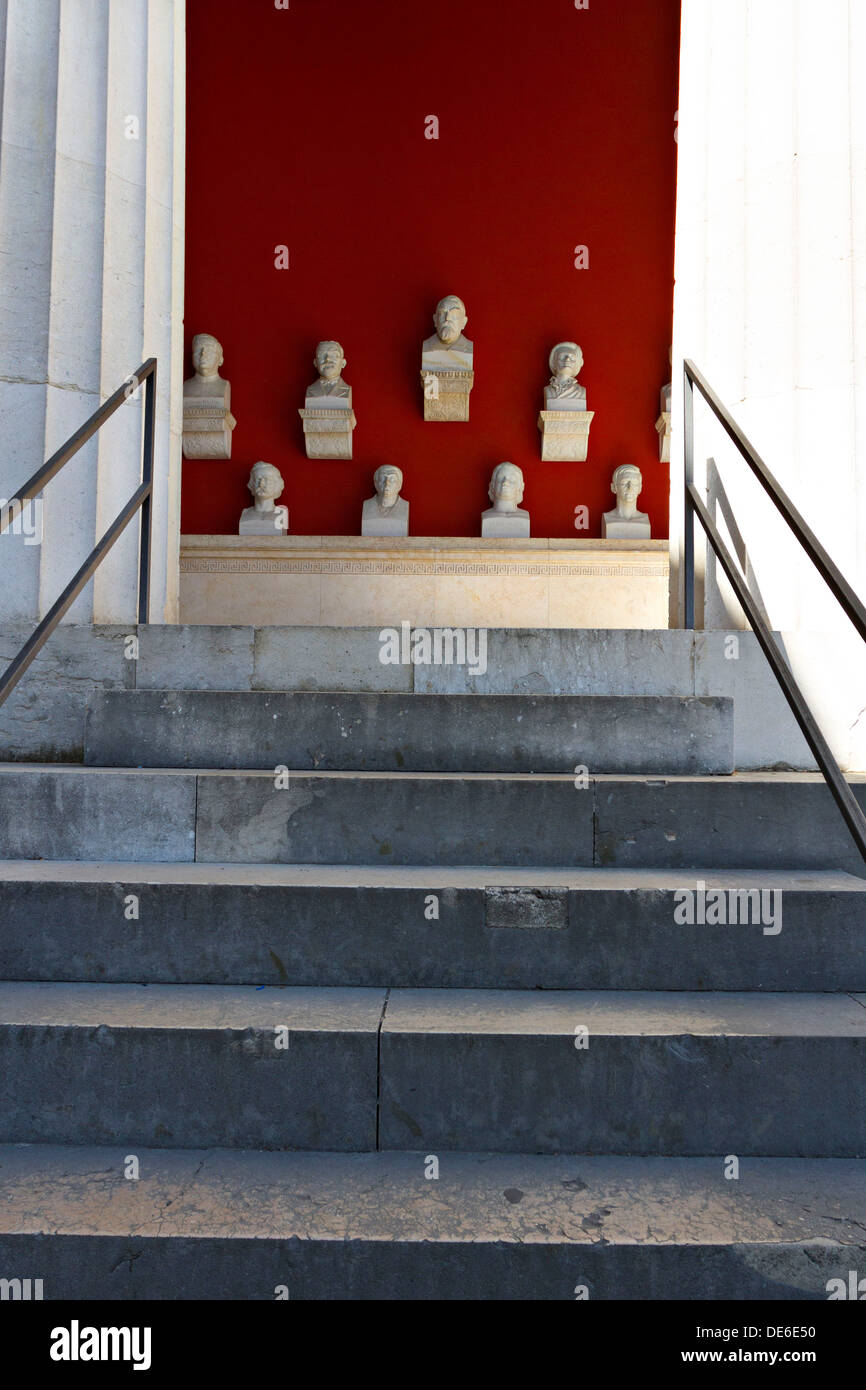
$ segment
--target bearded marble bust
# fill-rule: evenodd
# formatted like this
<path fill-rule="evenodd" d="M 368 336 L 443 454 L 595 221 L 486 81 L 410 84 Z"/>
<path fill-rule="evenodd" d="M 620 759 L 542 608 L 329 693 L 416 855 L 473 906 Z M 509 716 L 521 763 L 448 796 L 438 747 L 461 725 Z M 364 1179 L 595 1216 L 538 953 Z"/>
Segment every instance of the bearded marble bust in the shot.
<path fill-rule="evenodd" d="M 306 391 L 306 401 L 314 400 L 317 408 L 331 401 L 346 409 L 351 408 L 352 388 L 342 379 L 342 372 L 347 363 L 340 343 L 332 340 L 324 340 L 317 345 L 314 362 L 319 375 L 317 380 Z"/>
<path fill-rule="evenodd" d="M 393 465 L 383 465 L 376 470 L 373 476 L 375 495 L 362 504 L 362 535 L 377 536 L 408 536 L 409 502 L 400 496 L 403 480 L 402 470 Z"/>
<path fill-rule="evenodd" d="M 436 332 L 422 343 L 422 369 L 434 369 L 450 371 L 459 370 L 471 371 L 473 364 L 473 343 L 462 333 L 468 321 L 464 303 L 457 295 L 447 295 L 437 305 L 433 317 Z"/>
<path fill-rule="evenodd" d="M 548 410 L 571 409 L 586 411 L 586 392 L 584 387 L 578 384 L 576 378 L 583 365 L 583 355 L 580 346 L 573 342 L 560 342 L 549 353 L 549 367 L 552 374 L 544 392 L 545 406 Z"/>

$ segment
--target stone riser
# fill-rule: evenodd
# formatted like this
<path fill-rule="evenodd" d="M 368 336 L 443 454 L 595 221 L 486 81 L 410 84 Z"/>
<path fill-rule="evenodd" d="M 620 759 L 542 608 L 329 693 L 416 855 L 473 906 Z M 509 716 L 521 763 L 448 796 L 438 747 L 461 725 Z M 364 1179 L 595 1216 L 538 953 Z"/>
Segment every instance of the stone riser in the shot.
<path fill-rule="evenodd" d="M 866 1064 L 866 1039 L 640 1037 L 592 1038 L 585 1054 L 575 1050 L 573 1038 L 544 1039 L 418 1034 L 406 1037 L 383 1036 L 380 1148 L 394 1150 L 416 1145 L 430 1152 L 453 1148 L 509 1152 L 692 1155 L 719 1154 L 866 1157 L 866 1110 L 862 1098 L 862 1078 Z"/>
<path fill-rule="evenodd" d="M 296 773 L 279 789 L 272 774 L 129 771 L 8 766 L 0 768 L 0 857 L 8 859 L 67 859 L 163 862 L 425 865 L 575 866 L 730 869 L 744 868 L 845 869 L 862 875 L 863 862 L 823 781 L 807 774 L 757 774 L 715 779 L 596 778 L 585 787 L 570 776 Z M 854 781 L 855 795 L 866 805 L 866 785 L 862 776 Z"/>
<path fill-rule="evenodd" d="M 75 761 L 83 756 L 85 706 L 92 690 L 323 691 L 462 694 L 697 696 L 734 696 L 735 764 L 742 769 L 771 767 L 781 761 L 799 769 L 815 764 L 752 633 L 620 630 L 496 629 L 487 630 L 485 665 L 382 664 L 381 631 L 369 628 L 329 628 L 176 626 L 84 627 L 61 625 L 0 711 L 0 758 Z M 31 624 L 0 625 L 0 664 L 11 659 L 33 630 Z M 731 639 L 737 638 L 737 659 L 731 659 Z M 837 751 L 845 757 L 844 740 Z"/>
<path fill-rule="evenodd" d="M 861 1077 L 866 1058 L 866 1006 L 848 995 L 675 995 L 581 992 L 381 991 L 11 984 L 0 987 L 0 1142 L 290 1149 L 466 1151 L 696 1155 L 866 1157 L 866 1104 Z M 276 1047 L 277 1028 L 287 1028 L 287 1047 Z"/>
<path fill-rule="evenodd" d="M 366 694 L 117 691 L 93 694 L 88 712 L 85 741 L 85 763 L 105 767 L 266 769 L 281 765 L 300 770 L 563 773 L 581 764 L 594 773 L 724 774 L 733 772 L 733 702 L 727 698 L 422 695 Z"/>
<path fill-rule="evenodd" d="M 761 1159 L 743 1162 L 737 1181 L 725 1181 L 721 1159 L 560 1158 L 547 1156 L 442 1154 L 438 1178 L 429 1179 L 424 1152 L 364 1155 L 247 1153 L 138 1149 L 140 1178 L 123 1178 L 124 1148 L 0 1148 L 5 1200 L 0 1205 L 0 1268 L 21 1278 L 42 1278 L 44 1299 L 274 1300 L 278 1288 L 292 1300 L 517 1299 L 574 1300 L 581 1284 L 591 1299 L 827 1300 L 827 1282 L 866 1267 L 866 1242 L 855 1218 L 866 1200 L 866 1164 L 858 1161 Z"/>
<path fill-rule="evenodd" d="M 0 986 L 0 1142 L 131 1143 L 184 1147 L 322 1148 L 336 1151 L 376 1148 L 377 1035 L 384 1001 L 383 990 L 288 992 L 272 990 L 21 984 Z M 277 1027 L 291 1030 L 279 1048 Z"/>
<path fill-rule="evenodd" d="M 217 882 L 166 882 L 132 864 L 98 882 L 5 880 L 0 885 L 0 979 L 141 983 L 456 988 L 866 991 L 866 883 L 830 877 L 803 888 L 803 878 L 768 874 L 711 876 L 710 884 L 782 895 L 764 900 L 771 912 L 781 908 L 780 932 L 764 921 L 756 899 L 744 923 L 677 925 L 676 880 L 663 887 L 638 886 L 640 875 L 608 871 L 610 887 L 574 887 L 555 880 L 570 876 L 541 870 L 486 876 L 480 871 L 450 871 L 394 871 L 394 886 L 341 885 L 339 871 L 284 870 L 280 882 L 257 882 L 254 870 L 228 883 L 223 869 Z M 694 876 L 681 887 L 697 888 Z"/>
<path fill-rule="evenodd" d="M 44 1271 L 44 1300 L 89 1301 L 275 1301 L 275 1290 L 288 1288 L 290 1301 L 575 1301 L 577 1286 L 587 1288 L 590 1301 L 827 1301 L 827 1283 L 866 1267 L 866 1242 L 817 1250 L 808 1239 L 751 1243 L 708 1238 L 701 1244 L 616 1243 L 555 1240 L 528 1245 L 515 1238 L 506 1244 L 482 1232 L 472 1240 L 443 1240 L 435 1234 L 414 1240 L 311 1238 L 185 1237 L 170 1232 L 160 1237 L 140 1234 L 66 1235 L 52 1232 L 36 1236 L 0 1235 L 0 1260 L 4 1269 Z M 247 1210 L 242 1194 L 237 1193 L 238 1211 Z"/>

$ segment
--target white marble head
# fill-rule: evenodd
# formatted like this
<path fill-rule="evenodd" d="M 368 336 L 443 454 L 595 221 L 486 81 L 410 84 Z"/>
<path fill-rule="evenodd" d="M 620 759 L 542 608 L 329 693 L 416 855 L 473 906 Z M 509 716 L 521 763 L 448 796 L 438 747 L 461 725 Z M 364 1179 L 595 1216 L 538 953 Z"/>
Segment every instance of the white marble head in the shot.
<path fill-rule="evenodd" d="M 324 340 L 317 345 L 314 359 L 315 365 L 321 379 L 330 382 L 338 380 L 347 364 L 340 342 L 329 340 Z"/>
<path fill-rule="evenodd" d="M 284 489 L 284 481 L 277 467 L 265 461 L 257 461 L 252 467 L 248 483 L 248 489 L 252 494 L 255 500 L 255 506 L 257 510 L 271 510 L 275 499 L 281 495 Z"/>
<path fill-rule="evenodd" d="M 616 468 L 613 474 L 610 487 L 617 498 L 617 511 L 624 515 L 634 515 L 638 497 L 642 489 L 642 475 L 640 469 L 634 464 L 624 464 Z"/>
<path fill-rule="evenodd" d="M 464 303 L 457 295 L 448 295 L 438 302 L 434 313 L 433 320 L 439 340 L 446 346 L 451 345 L 459 339 L 468 321 Z"/>
<path fill-rule="evenodd" d="M 576 378 L 582 367 L 584 358 L 580 346 L 573 342 L 567 341 L 556 344 L 549 354 L 549 365 L 553 382 L 563 383 Z"/>
<path fill-rule="evenodd" d="M 523 499 L 525 485 L 522 470 L 511 462 L 502 462 L 494 468 L 489 486 L 488 495 L 495 509 L 508 512 L 518 510 Z"/>
<path fill-rule="evenodd" d="M 374 471 L 373 479 L 374 487 L 379 505 L 383 508 L 391 507 L 398 501 L 403 483 L 402 471 L 395 465 L 382 465 Z"/>
<path fill-rule="evenodd" d="M 206 333 L 194 335 L 192 342 L 192 361 L 194 369 L 197 375 L 204 378 L 213 378 L 217 377 L 224 358 L 222 346 L 214 336 Z"/>

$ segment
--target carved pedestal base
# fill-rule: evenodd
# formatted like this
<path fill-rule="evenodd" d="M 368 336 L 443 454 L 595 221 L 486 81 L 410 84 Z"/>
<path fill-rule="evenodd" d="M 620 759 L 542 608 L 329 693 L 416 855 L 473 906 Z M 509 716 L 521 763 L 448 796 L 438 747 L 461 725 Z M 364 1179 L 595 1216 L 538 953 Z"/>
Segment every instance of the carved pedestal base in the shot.
<path fill-rule="evenodd" d="M 469 397 L 474 381 L 474 371 L 454 370 L 432 370 L 426 369 L 421 371 L 421 380 L 424 393 L 424 421 L 442 421 L 465 422 L 469 421 Z"/>
<path fill-rule="evenodd" d="M 298 410 L 303 422 L 307 457 L 313 459 L 329 459 L 352 460 L 352 433 L 356 424 L 356 417 L 351 409 L 332 408 L 305 408 Z"/>
<path fill-rule="evenodd" d="M 538 426 L 541 433 L 541 460 L 551 460 L 583 462 L 587 457 L 589 431 L 594 412 L 565 410 L 544 410 L 539 413 Z"/>
<path fill-rule="evenodd" d="M 186 459 L 204 459 L 227 460 L 231 458 L 232 431 L 237 423 L 232 414 L 221 409 L 217 411 L 192 408 L 185 401 L 183 416 L 182 451 Z"/>
<path fill-rule="evenodd" d="M 656 423 L 655 427 L 659 435 L 659 461 L 664 462 L 670 462 L 671 413 L 666 411 L 661 413 Z"/>

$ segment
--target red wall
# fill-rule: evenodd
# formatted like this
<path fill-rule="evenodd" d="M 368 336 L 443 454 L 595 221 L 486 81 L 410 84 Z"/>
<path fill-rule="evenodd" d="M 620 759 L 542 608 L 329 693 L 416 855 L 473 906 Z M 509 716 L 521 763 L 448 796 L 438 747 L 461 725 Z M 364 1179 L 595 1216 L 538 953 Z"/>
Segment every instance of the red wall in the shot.
<path fill-rule="evenodd" d="M 183 461 L 183 531 L 236 534 L 250 463 L 268 459 L 283 472 L 292 533 L 358 535 L 361 501 L 372 493 L 371 472 L 383 461 L 400 464 L 413 535 L 478 535 L 491 467 L 507 458 L 523 468 L 534 536 L 600 535 L 600 512 L 613 505 L 608 482 L 617 463 L 638 462 L 645 477 L 640 506 L 651 514 L 654 537 L 667 533 L 667 467 L 659 463 L 654 427 L 660 386 L 670 377 L 679 0 L 591 0 L 587 11 L 566 0 L 297 0 L 283 11 L 268 0 L 188 0 L 188 103 L 186 333 L 211 332 L 222 341 L 236 423 L 231 461 Z M 467 303 L 476 374 L 468 424 L 424 424 L 419 376 L 421 340 L 431 334 L 434 303 L 449 292 Z M 571 338 L 583 347 L 588 408 L 595 411 L 586 464 L 540 462 L 537 424 L 550 347 Z M 307 461 L 298 411 L 313 372 L 313 348 L 324 337 L 342 341 L 357 420 L 353 462 Z M 574 532 L 574 508 L 584 502 L 590 509 L 590 531 Z M 575 245 L 589 246 L 590 269 L 574 269 Z M 440 117 L 439 141 L 423 138 L 428 114 Z M 275 269 L 274 246 L 289 246 L 290 269 Z"/>

